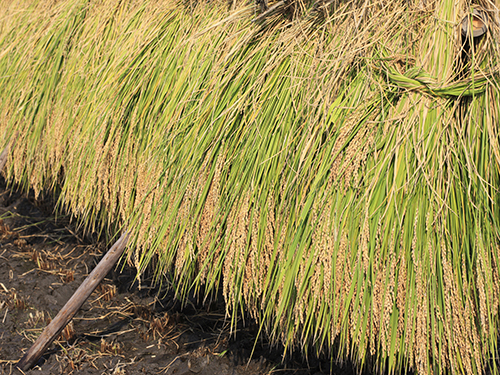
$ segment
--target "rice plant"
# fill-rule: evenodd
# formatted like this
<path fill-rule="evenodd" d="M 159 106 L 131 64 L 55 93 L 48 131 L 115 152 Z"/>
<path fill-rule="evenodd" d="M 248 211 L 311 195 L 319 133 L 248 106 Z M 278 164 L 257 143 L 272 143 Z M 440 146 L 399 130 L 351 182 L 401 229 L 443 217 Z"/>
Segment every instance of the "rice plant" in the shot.
<path fill-rule="evenodd" d="M 205 295 L 222 288 L 230 318 L 243 311 L 260 324 L 261 332 L 289 349 L 328 354 L 332 360 L 348 358 L 383 373 L 413 370 L 419 373 L 498 373 L 496 358 L 499 296 L 499 169 L 498 2 L 487 0 L 386 1 L 378 0 L 249 4 L 211 2 L 62 0 L 54 3 L 32 0 L 4 0 L 0 5 L 0 134 L 5 146 L 17 130 L 20 134 L 5 172 L 7 180 L 58 197 L 60 206 L 72 212 L 87 228 L 113 234 L 126 227 L 133 236 L 127 258 L 140 272 L 153 263 L 158 281 L 169 279 L 181 299 L 192 290 Z M 462 23 L 474 24 L 473 9 L 482 9 L 488 33 L 476 39 L 462 31 Z"/>

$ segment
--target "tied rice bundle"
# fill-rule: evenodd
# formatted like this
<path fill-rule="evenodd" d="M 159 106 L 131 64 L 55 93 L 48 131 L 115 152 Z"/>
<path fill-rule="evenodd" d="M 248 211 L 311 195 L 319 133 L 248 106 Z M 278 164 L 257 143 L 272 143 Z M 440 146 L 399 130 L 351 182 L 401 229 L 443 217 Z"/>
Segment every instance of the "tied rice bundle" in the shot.
<path fill-rule="evenodd" d="M 126 259 L 142 272 L 151 265 L 159 282 L 169 280 L 181 298 L 193 291 L 208 294 L 221 288 L 233 323 L 240 308 L 256 320 L 271 340 L 305 352 L 328 353 L 333 360 L 351 358 L 362 367 L 369 363 L 378 371 L 448 372 L 473 374 L 498 371 L 496 362 L 499 294 L 499 169 L 498 3 L 491 1 L 438 0 L 422 2 L 370 0 L 354 1 L 249 3 L 179 3 L 171 1 L 65 0 L 50 3 L 33 0 L 4 0 L 0 5 L 0 134 L 5 146 L 18 130 L 19 134 L 5 174 L 8 180 L 40 193 L 57 195 L 60 206 L 72 212 L 88 229 L 110 234 L 127 227 L 133 239 Z M 479 21 L 483 34 L 475 37 L 471 32 Z"/>

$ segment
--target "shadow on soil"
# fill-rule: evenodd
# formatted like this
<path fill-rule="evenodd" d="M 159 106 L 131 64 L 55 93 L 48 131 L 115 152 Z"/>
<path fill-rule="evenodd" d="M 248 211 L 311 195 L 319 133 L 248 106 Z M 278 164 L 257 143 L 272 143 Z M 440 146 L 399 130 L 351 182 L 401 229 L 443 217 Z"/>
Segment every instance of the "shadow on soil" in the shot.
<path fill-rule="evenodd" d="M 190 374 L 210 375 L 267 374 L 355 374 L 352 365 L 337 366 L 310 356 L 307 362 L 297 352 L 282 360 L 283 348 L 270 346 L 264 339 L 259 339 L 251 356 L 257 336 L 256 324 L 238 322 L 236 332 L 231 332 L 222 298 L 214 298 L 214 302 L 202 306 L 192 297 L 184 307 L 174 298 L 172 293 L 154 288 L 148 280 L 143 280 L 140 290 L 135 279 L 135 270 L 126 267 L 120 272 L 112 271 L 85 303 L 72 321 L 29 373 L 44 374 Z M 32 194 L 26 195 L 7 188 L 3 178 L 0 182 L 0 374 L 20 373 L 14 366 L 82 282 L 106 251 L 105 244 L 81 233 L 66 215 L 54 215 L 54 204 L 49 200 L 36 200 Z"/>

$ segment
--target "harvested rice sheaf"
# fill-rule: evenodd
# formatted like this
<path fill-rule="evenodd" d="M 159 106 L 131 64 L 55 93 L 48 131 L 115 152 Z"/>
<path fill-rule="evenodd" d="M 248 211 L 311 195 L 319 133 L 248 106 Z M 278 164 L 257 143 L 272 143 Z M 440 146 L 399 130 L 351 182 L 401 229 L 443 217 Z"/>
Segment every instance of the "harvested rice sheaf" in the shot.
<path fill-rule="evenodd" d="M 231 317 L 243 309 L 258 322 L 269 337 L 289 348 L 326 353 L 334 360 L 347 358 L 381 372 L 415 371 L 419 373 L 496 373 L 499 293 L 500 200 L 499 93 L 499 5 L 497 0 L 384 1 L 380 0 L 254 3 L 148 1 L 92 0 L 4 0 L 0 2 L 0 146 L 5 146 L 20 132 L 4 173 L 7 180 L 58 197 L 60 205 L 77 216 L 89 229 L 115 234 L 126 227 L 133 237 L 127 259 L 141 271 L 153 263 L 158 281 L 171 278 L 180 298 L 192 290 L 205 293 L 222 289 Z M 475 39 L 469 31 L 479 23 L 486 33 Z"/>

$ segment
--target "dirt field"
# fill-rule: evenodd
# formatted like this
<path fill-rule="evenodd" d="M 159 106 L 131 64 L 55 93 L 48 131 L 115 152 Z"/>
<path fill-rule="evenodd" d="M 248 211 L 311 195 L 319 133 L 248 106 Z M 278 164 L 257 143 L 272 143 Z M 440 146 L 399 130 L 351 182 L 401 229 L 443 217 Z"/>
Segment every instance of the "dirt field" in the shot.
<path fill-rule="evenodd" d="M 45 355 L 29 373 L 40 374 L 196 374 L 204 375 L 273 374 L 315 374 L 330 373 L 329 362 L 294 360 L 293 356 L 282 363 L 280 348 L 271 349 L 265 341 L 258 341 L 251 359 L 250 355 L 255 342 L 256 326 L 239 324 L 237 334 L 231 334 L 222 303 L 213 303 L 209 307 L 198 305 L 195 299 L 182 308 L 172 295 L 148 286 L 140 288 L 134 283 L 134 270 L 127 268 L 121 272 L 111 271 Z M 5 189 L 5 182 L 0 180 L 0 374 L 21 373 L 13 367 L 35 340 L 49 321 L 55 316 L 106 251 L 105 244 L 85 238 L 66 217 L 55 217 L 52 203 L 45 201 L 36 201 L 31 197 Z M 352 368 L 335 368 L 334 373 L 352 374 Z"/>

